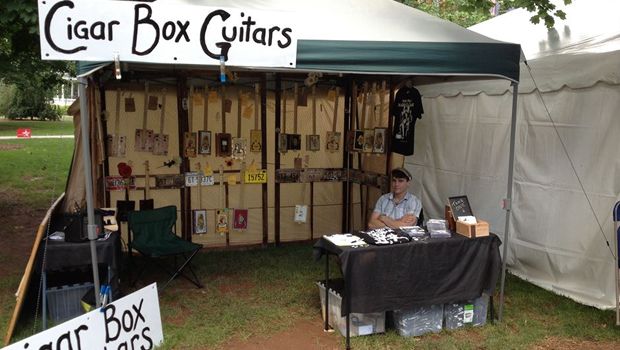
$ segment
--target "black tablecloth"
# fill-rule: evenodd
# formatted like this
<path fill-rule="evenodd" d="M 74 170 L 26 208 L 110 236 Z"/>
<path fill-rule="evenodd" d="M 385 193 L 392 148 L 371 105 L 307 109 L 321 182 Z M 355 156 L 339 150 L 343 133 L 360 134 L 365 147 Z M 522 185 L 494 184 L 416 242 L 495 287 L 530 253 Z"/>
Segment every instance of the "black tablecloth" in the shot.
<path fill-rule="evenodd" d="M 321 237 L 313 247 L 315 260 L 319 260 L 324 254 L 337 254 L 341 261 L 345 286 L 342 304 L 342 317 L 350 312 L 361 313 L 380 312 L 399 309 L 410 309 L 415 307 L 478 298 L 483 293 L 492 294 L 501 269 L 501 259 L 499 251 L 500 240 L 494 233 L 486 237 L 468 238 L 454 233 L 452 238 L 433 239 L 423 242 L 415 242 L 386 246 L 372 246 L 357 248 L 337 246 Z"/>
<path fill-rule="evenodd" d="M 45 256 L 45 271 L 61 270 L 71 268 L 75 268 L 84 266 L 89 267 L 92 265 L 91 251 L 89 242 L 77 243 L 49 240 L 46 247 L 45 241 L 41 243 L 39 248 L 41 251 L 38 256 L 43 257 L 42 250 L 47 249 Z M 105 241 L 96 241 L 97 257 L 98 264 L 105 264 L 110 266 L 112 271 L 112 275 L 117 276 L 121 268 L 122 258 L 120 238 L 119 234 L 115 232 L 110 235 Z"/>

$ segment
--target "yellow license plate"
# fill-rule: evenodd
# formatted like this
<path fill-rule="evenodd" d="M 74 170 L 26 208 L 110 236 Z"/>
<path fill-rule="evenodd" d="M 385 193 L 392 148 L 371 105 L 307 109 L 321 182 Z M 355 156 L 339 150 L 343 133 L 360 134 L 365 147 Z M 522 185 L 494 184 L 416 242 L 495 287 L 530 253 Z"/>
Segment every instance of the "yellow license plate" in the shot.
<path fill-rule="evenodd" d="M 258 169 L 260 170 L 252 171 L 246 171 L 245 174 L 245 183 L 266 183 L 267 181 L 267 171 L 262 169 Z"/>

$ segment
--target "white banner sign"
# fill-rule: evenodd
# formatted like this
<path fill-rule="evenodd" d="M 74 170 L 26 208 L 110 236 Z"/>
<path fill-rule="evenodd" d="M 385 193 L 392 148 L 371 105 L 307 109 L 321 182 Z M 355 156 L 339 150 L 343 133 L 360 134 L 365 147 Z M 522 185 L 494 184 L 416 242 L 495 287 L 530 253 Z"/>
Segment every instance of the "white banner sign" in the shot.
<path fill-rule="evenodd" d="M 85 349 L 94 350 L 127 349 L 152 349 L 160 345 L 163 341 L 163 336 L 157 290 L 157 286 L 155 283 L 107 305 L 102 309 L 98 308 L 88 313 L 6 347 L 2 350 L 47 349 Z"/>
<path fill-rule="evenodd" d="M 160 1 L 150 3 L 125 1 L 83 0 L 38 0 L 39 19 L 42 58 L 48 60 L 112 61 L 117 52 L 120 61 L 183 64 L 220 65 L 220 56 L 224 57 L 227 65 L 257 67 L 281 67 L 294 68 L 296 64 L 297 40 L 295 26 L 297 22 L 293 14 L 287 12 L 267 11 L 173 4 Z"/>

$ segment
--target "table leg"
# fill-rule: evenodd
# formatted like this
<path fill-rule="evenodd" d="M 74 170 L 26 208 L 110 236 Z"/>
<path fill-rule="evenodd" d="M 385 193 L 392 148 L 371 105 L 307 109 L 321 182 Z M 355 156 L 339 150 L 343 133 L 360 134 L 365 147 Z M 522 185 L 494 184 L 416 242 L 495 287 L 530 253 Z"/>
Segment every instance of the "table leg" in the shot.
<path fill-rule="evenodd" d="M 491 323 L 494 323 L 494 300 L 493 295 L 490 295 L 490 315 Z"/>
<path fill-rule="evenodd" d="M 329 319 L 329 254 L 325 254 L 325 262 L 326 260 L 325 267 L 325 326 L 324 331 L 329 331 L 329 323 L 328 325 Z"/>
<path fill-rule="evenodd" d="M 346 349 L 349 350 L 350 348 L 350 314 L 347 314 L 346 317 Z"/>
<path fill-rule="evenodd" d="M 46 289 L 47 291 L 46 282 L 46 272 L 42 271 L 43 276 L 42 277 L 42 330 L 44 331 L 46 330 L 47 312 L 47 304 Z"/>

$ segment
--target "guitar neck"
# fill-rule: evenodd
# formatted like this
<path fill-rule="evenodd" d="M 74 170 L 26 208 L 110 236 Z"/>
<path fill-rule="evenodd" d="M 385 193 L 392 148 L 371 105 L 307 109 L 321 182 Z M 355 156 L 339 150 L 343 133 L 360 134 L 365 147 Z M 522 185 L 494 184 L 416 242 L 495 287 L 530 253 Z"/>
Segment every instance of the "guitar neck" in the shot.
<path fill-rule="evenodd" d="M 150 184 L 149 167 L 149 163 L 147 160 L 145 163 L 145 200 L 151 199 L 150 198 Z"/>

